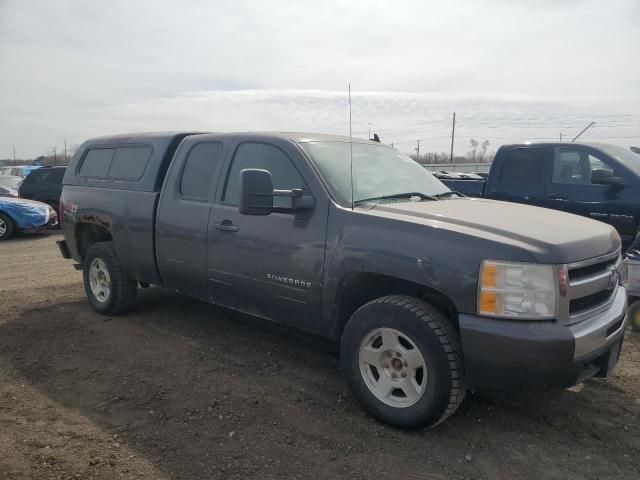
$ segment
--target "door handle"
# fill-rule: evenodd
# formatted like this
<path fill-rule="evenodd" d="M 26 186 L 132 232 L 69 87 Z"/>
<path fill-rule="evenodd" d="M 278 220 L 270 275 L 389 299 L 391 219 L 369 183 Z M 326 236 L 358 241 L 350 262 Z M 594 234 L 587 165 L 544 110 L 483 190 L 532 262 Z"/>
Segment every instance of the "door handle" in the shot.
<path fill-rule="evenodd" d="M 239 231 L 239 227 L 233 225 L 231 221 L 229 220 L 225 220 L 219 223 L 215 223 L 213 226 L 214 228 L 226 233 L 238 232 Z"/>
<path fill-rule="evenodd" d="M 548 197 L 549 199 L 560 200 L 564 200 L 568 199 L 567 194 L 549 194 Z"/>

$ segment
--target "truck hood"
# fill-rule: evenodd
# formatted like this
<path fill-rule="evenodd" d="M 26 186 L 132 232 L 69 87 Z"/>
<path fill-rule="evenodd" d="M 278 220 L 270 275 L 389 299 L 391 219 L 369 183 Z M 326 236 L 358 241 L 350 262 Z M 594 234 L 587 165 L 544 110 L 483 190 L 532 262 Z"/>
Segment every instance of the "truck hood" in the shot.
<path fill-rule="evenodd" d="M 620 239 L 614 228 L 606 224 L 580 216 L 549 209 L 493 200 L 471 198 L 434 201 L 405 202 L 378 204 L 368 212 L 372 214 L 457 232 L 524 249 L 539 263 L 567 263 L 595 257 L 620 249 Z"/>

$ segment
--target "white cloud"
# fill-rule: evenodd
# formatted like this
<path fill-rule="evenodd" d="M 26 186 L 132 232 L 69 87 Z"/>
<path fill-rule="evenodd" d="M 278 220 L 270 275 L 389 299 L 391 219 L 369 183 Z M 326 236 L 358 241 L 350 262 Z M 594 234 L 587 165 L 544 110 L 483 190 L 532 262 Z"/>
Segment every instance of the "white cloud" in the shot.
<path fill-rule="evenodd" d="M 92 2 L 24 2 L 8 0 L 0 4 L 0 59 L 3 67 L 0 79 L 0 158 L 9 156 L 13 142 L 24 156 L 36 155 L 66 140 L 76 143 L 91 135 L 120 131 L 192 128 L 214 130 L 285 129 L 346 132 L 346 83 L 354 85 L 354 130 L 363 134 L 369 121 L 390 140 L 407 141 L 414 136 L 428 140 L 438 149 L 446 148 L 450 112 L 457 111 L 461 117 L 460 140 L 467 134 L 477 136 L 511 137 L 526 134 L 531 137 L 555 136 L 563 124 L 572 132 L 591 117 L 609 128 L 590 131 L 601 136 L 640 136 L 639 118 L 602 116 L 640 114 L 640 66 L 637 61 L 640 48 L 640 5 L 635 0 L 603 1 L 457 2 L 388 1 L 354 2 L 327 0 L 323 2 L 257 1 L 211 2 L 128 1 Z M 549 128 L 513 127 L 513 118 L 539 119 Z M 421 123 L 422 129 L 391 129 Z M 616 127 L 604 120 L 627 120 Z"/>

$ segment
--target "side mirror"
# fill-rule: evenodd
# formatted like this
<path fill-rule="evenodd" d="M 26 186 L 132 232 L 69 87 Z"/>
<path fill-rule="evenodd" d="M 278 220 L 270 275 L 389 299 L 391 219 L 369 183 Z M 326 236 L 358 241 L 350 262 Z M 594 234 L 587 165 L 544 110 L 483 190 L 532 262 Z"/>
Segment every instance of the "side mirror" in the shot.
<path fill-rule="evenodd" d="M 256 169 L 245 169 L 240 172 L 240 199 L 239 210 L 242 215 L 268 215 L 274 212 L 285 213 L 292 213 L 307 210 L 313 210 L 315 206 L 315 201 L 314 197 L 310 195 L 306 195 L 302 189 L 278 190 L 273 189 L 272 177 L 270 172 L 266 170 Z M 283 207 L 275 207 L 273 200 L 274 197 L 286 197 L 291 199 L 291 206 Z"/>
<path fill-rule="evenodd" d="M 615 176 L 611 170 L 605 169 L 598 169 L 592 171 L 591 178 L 591 183 L 596 184 L 614 186 L 618 186 L 620 187 L 625 185 L 625 180 L 621 177 Z"/>
<path fill-rule="evenodd" d="M 240 193 L 239 210 L 242 215 L 257 215 L 262 216 L 271 214 L 273 211 L 273 185 L 271 173 L 267 170 L 253 169 L 244 169 L 240 171 Z"/>

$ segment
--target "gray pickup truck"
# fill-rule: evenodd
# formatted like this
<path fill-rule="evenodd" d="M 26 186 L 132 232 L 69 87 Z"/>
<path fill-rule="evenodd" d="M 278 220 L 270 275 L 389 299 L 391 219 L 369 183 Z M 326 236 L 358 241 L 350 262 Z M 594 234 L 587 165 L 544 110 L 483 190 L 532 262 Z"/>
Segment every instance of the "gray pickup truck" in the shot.
<path fill-rule="evenodd" d="M 453 414 L 469 389 L 516 390 L 568 387 L 591 377 L 606 377 L 618 361 L 626 320 L 626 292 L 619 284 L 620 238 L 611 226 L 579 216 L 536 207 L 458 196 L 416 163 L 393 148 L 374 142 L 320 134 L 278 133 L 155 133 L 104 137 L 86 141 L 75 154 L 64 177 L 61 204 L 65 240 L 58 243 L 63 256 L 75 260 L 84 273 L 84 286 L 91 306 L 100 313 L 115 315 L 134 306 L 138 286 L 156 285 L 209 302 L 339 340 L 344 373 L 355 395 L 372 415 L 397 427 L 410 428 L 433 426 Z"/>

